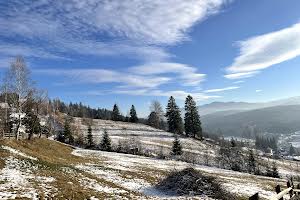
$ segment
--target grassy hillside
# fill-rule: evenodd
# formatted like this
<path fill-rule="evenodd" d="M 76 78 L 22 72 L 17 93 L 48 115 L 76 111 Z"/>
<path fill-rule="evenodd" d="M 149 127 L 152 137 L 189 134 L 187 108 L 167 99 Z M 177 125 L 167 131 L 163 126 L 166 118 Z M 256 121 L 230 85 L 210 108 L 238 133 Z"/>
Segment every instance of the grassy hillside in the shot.
<path fill-rule="evenodd" d="M 205 130 L 210 131 L 216 131 L 219 129 L 221 129 L 224 135 L 241 135 L 243 131 L 246 126 L 256 126 L 259 130 L 263 132 L 278 133 L 289 133 L 294 132 L 300 130 L 300 105 L 290 105 L 288 106 L 279 106 L 241 112 L 233 114 L 227 114 L 223 112 L 203 116 L 202 119 L 203 125 Z"/>
<path fill-rule="evenodd" d="M 58 199 L 104 199 L 108 198 L 127 199 L 186 199 L 186 197 L 174 197 L 167 196 L 163 193 L 156 190 L 155 187 L 162 179 L 175 170 L 180 170 L 192 166 L 184 162 L 169 160 L 161 160 L 132 155 L 80 149 L 73 149 L 72 147 L 53 141 L 45 139 L 36 139 L 31 141 L 26 141 L 4 140 L 0 141 L 0 199 L 38 199 L 36 198 L 47 199 L 51 198 Z M 195 169 L 208 176 L 215 177 L 224 189 L 234 194 L 240 199 L 245 199 L 256 192 L 260 192 L 262 196 L 269 196 L 274 194 L 273 189 L 274 185 L 278 183 L 284 185 L 284 179 L 276 179 L 235 172 L 216 168 L 199 165 L 193 165 Z M 194 199 L 202 199 L 202 197 L 194 197 Z"/>

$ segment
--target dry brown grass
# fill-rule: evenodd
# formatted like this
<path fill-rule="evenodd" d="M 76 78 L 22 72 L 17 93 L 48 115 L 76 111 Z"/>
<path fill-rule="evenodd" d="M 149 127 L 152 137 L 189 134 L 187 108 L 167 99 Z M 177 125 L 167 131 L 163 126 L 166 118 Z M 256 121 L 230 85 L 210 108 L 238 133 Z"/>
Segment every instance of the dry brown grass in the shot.
<path fill-rule="evenodd" d="M 84 162 L 88 162 L 89 160 L 75 156 L 71 154 L 73 150 L 72 147 L 63 144 L 55 141 L 50 141 L 47 139 L 42 139 L 36 138 L 32 140 L 18 140 L 20 141 L 12 140 L 3 140 L 0 144 L 6 145 L 21 151 L 22 152 L 26 154 L 37 158 L 42 161 L 47 162 L 54 164 L 68 165 L 80 163 Z"/>
<path fill-rule="evenodd" d="M 45 196 L 38 180 L 33 180 L 32 184 L 39 192 L 39 198 L 43 200 L 51 198 L 60 200 L 71 199 L 77 200 L 88 199 L 92 196 L 96 197 L 99 199 L 114 199 L 113 194 L 110 194 L 93 190 L 84 186 L 79 182 L 84 178 L 92 179 L 104 186 L 111 188 L 115 188 L 127 191 L 127 193 L 122 194 L 122 197 L 130 199 L 132 196 L 139 196 L 139 194 L 128 190 L 104 179 L 92 175 L 83 171 L 74 168 L 74 165 L 79 164 L 101 162 L 101 160 L 92 158 L 88 159 L 72 155 L 73 148 L 72 147 L 58 142 L 45 139 L 39 139 L 37 138 L 33 140 L 9 140 L 9 139 L 0 141 L 0 146 L 3 145 L 9 146 L 33 157 L 38 158 L 38 161 L 29 161 L 34 163 L 34 165 L 39 167 L 36 169 L 32 169 L 32 171 L 36 176 L 53 177 L 56 181 L 46 184 L 58 189 L 56 191 L 52 191 L 48 197 Z M 0 148 L 0 170 L 6 165 L 4 160 L 10 153 Z M 24 158 L 14 155 L 20 159 L 29 160 Z"/>
<path fill-rule="evenodd" d="M 5 160 L 4 160 L 8 155 L 8 153 L 2 149 L 0 147 L 0 169 L 3 169 L 5 166 Z M 1 146 L 1 142 L 0 140 L 0 144 Z"/>

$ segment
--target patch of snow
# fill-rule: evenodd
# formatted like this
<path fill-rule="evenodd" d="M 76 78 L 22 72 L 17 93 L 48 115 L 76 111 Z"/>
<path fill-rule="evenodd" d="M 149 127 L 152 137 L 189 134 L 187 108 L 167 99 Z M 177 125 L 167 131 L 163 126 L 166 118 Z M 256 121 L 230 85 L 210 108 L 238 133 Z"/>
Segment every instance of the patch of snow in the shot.
<path fill-rule="evenodd" d="M 28 198 L 33 199 L 38 199 L 37 195 L 37 191 L 33 188 L 31 186 L 28 180 L 33 179 L 34 179 L 34 176 L 28 172 L 25 172 L 21 171 L 20 162 L 19 164 L 20 161 L 11 156 L 6 159 L 6 164 L 5 168 L 2 169 L 0 173 L 0 183 L 1 181 L 0 188 L 0 199 L 14 199 L 18 197 Z"/>
<path fill-rule="evenodd" d="M 27 155 L 26 154 L 21 152 L 18 150 L 12 148 L 8 146 L 1 146 L 2 149 L 9 151 L 9 152 L 20 156 L 26 158 L 37 161 L 38 159 L 34 157 Z"/>
<path fill-rule="evenodd" d="M 234 182 L 231 182 L 227 183 L 223 183 L 222 186 L 228 191 L 235 194 L 240 196 L 249 197 L 253 195 L 258 192 L 260 196 L 261 197 L 269 199 L 271 197 L 276 194 L 275 192 L 271 191 L 267 191 L 265 190 L 257 184 L 253 183 L 246 183 L 248 182 L 240 183 Z"/>
<path fill-rule="evenodd" d="M 27 162 L 23 160 L 19 160 L 13 157 L 14 156 L 10 156 L 5 159 L 5 166 L 0 172 L 0 199 L 5 199 L 26 198 L 35 200 L 39 200 L 38 192 L 42 190 L 46 198 L 50 192 L 57 191 L 57 189 L 48 184 L 56 180 L 53 177 L 35 176 L 32 171 L 38 167 L 32 165 L 32 163 Z M 38 182 L 39 191 L 35 189 L 31 182 Z"/>
<path fill-rule="evenodd" d="M 80 184 L 83 186 L 96 191 L 110 194 L 115 194 L 126 193 L 126 191 L 124 190 L 118 189 L 120 188 L 115 188 L 102 185 L 95 180 L 87 177 L 84 177 L 80 179 Z"/>

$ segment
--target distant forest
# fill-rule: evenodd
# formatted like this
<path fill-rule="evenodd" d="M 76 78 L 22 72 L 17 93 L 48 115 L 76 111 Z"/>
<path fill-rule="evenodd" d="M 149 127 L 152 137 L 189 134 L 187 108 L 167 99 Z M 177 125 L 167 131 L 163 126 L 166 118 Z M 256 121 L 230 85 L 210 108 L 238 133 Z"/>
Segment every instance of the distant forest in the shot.
<path fill-rule="evenodd" d="M 113 120 L 113 111 L 108 109 L 102 108 L 92 108 L 89 106 L 85 105 L 82 103 L 75 103 L 69 102 L 71 103 L 66 103 L 58 99 L 50 100 L 49 104 L 54 108 L 54 109 L 73 117 L 88 118 L 96 119 L 109 120 Z M 114 120 L 117 121 L 121 121 L 128 122 L 130 121 L 129 116 L 125 116 L 120 113 L 119 114 L 119 120 Z M 138 118 L 138 122 L 144 124 L 148 124 L 148 120 L 143 118 Z"/>
<path fill-rule="evenodd" d="M 112 111 L 107 109 L 99 108 L 95 109 L 85 105 L 80 102 L 81 103 L 73 103 L 71 102 L 68 104 L 58 99 L 53 99 L 55 100 L 50 101 L 50 105 L 51 105 L 57 110 L 63 113 L 65 113 L 73 117 L 89 118 L 98 119 L 110 120 L 112 115 Z"/>

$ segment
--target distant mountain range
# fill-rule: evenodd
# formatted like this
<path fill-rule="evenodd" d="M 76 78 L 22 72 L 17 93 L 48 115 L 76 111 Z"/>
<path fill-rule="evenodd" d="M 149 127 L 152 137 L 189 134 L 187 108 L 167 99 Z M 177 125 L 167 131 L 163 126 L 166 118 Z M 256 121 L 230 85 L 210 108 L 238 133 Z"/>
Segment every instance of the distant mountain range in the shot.
<path fill-rule="evenodd" d="M 274 101 L 264 102 L 251 103 L 245 102 L 214 102 L 200 106 L 199 107 L 199 111 L 201 115 L 205 115 L 210 114 L 217 112 L 224 111 L 228 111 L 232 113 L 237 112 L 251 110 L 255 109 L 271 107 L 283 105 L 300 105 L 300 96 L 298 97 L 293 97 Z"/>
<path fill-rule="evenodd" d="M 221 131 L 225 135 L 236 135 L 240 136 L 244 134 L 246 128 L 252 127 L 253 128 L 260 132 L 281 133 L 289 133 L 300 130 L 300 97 L 290 98 L 267 102 L 258 103 L 236 102 L 215 102 L 201 106 L 199 106 L 199 111 L 201 115 L 204 130 L 207 131 L 216 133 Z"/>

